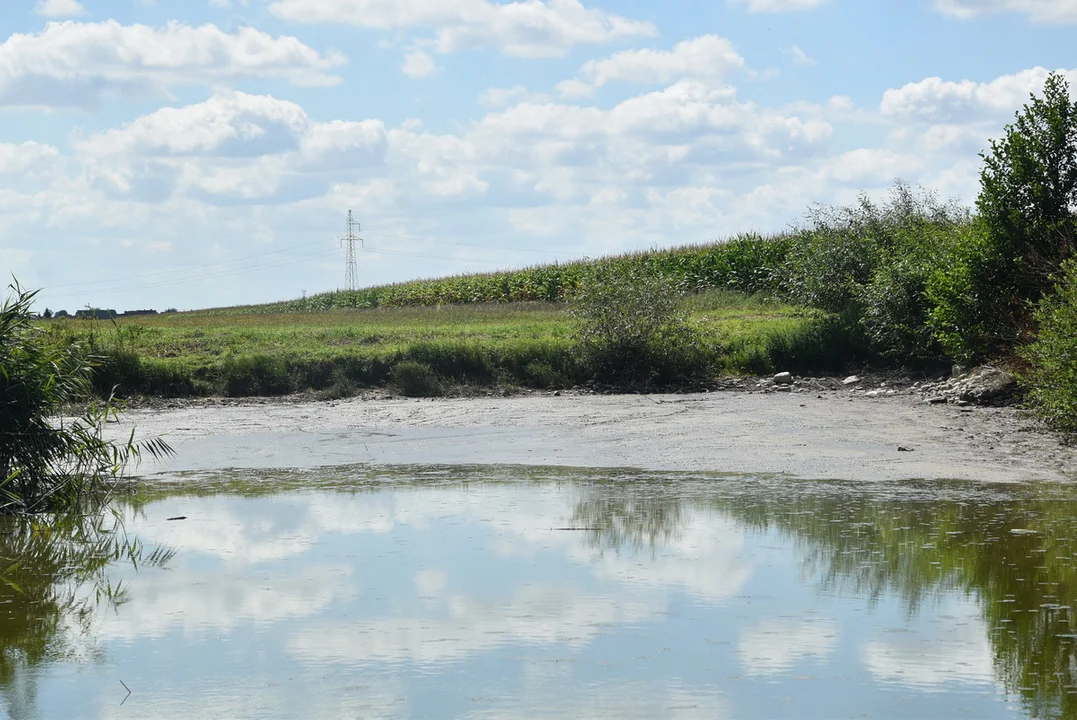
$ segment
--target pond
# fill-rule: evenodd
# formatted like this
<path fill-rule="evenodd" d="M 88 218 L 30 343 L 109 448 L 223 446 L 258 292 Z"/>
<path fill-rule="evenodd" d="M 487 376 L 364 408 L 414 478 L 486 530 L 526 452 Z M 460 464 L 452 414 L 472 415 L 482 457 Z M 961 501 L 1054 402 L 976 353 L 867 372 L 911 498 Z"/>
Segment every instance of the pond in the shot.
<path fill-rule="evenodd" d="M 13 717 L 614 717 L 618 718 L 1065 717 L 1077 716 L 1077 629 L 1071 626 L 1077 595 L 1077 493 L 1067 487 L 946 483 L 858 484 L 761 477 L 508 467 L 351 467 L 302 471 L 233 471 L 158 478 L 104 517 L 65 522 L 51 530 L 24 522 L 5 527 L 0 545 L 0 701 Z"/>

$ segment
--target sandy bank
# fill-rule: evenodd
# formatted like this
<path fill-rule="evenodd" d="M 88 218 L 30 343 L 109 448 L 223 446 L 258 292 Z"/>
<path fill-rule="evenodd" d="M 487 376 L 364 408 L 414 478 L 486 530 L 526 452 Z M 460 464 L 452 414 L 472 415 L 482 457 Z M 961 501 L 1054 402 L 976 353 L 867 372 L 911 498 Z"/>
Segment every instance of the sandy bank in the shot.
<path fill-rule="evenodd" d="M 143 472 L 272 467 L 311 467 L 358 463 L 391 464 L 517 464 L 755 473 L 786 473 L 800 477 L 872 480 L 959 478 L 986 481 L 1071 480 L 1077 477 L 1077 452 L 1009 408 L 958 408 L 951 405 L 930 406 L 914 395 L 872 398 L 850 397 L 844 390 L 776 394 L 722 392 L 682 395 L 561 396 L 544 395 L 475 399 L 356 399 L 328 402 L 260 401 L 206 401 L 160 410 L 134 410 L 110 430 L 119 438 L 136 425 L 140 435 L 162 435 L 179 451 L 165 466 L 143 466 Z"/>

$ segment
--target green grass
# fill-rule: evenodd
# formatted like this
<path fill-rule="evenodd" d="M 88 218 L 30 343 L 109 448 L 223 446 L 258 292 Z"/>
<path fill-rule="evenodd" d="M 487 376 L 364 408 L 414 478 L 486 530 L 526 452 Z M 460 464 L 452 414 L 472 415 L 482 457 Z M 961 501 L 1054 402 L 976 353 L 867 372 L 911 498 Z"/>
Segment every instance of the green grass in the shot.
<path fill-rule="evenodd" d="M 120 393 L 173 396 L 204 395 L 273 395 L 312 390 L 333 398 L 349 395 L 362 388 L 389 387 L 403 394 L 426 395 L 478 386 L 564 388 L 587 382 L 588 376 L 573 350 L 573 329 L 563 303 L 532 302 L 290 312 L 220 312 L 174 313 L 106 321 L 56 320 L 45 322 L 50 342 L 60 346 L 81 341 L 104 359 L 98 371 L 97 388 L 105 393 L 118 384 Z M 686 297 L 685 302 L 710 351 L 712 374 L 769 372 L 777 369 L 806 370 L 837 370 L 849 357 L 849 342 L 843 337 L 826 337 L 828 322 L 822 314 L 765 298 L 726 291 L 712 291 Z M 823 340 L 834 348 L 832 357 L 818 351 Z"/>

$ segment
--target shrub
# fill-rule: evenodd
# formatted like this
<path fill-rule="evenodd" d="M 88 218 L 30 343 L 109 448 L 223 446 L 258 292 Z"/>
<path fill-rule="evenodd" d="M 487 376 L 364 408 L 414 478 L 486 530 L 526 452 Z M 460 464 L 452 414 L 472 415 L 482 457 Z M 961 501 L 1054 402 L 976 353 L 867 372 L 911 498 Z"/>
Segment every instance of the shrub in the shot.
<path fill-rule="evenodd" d="M 409 360 L 405 360 L 394 365 L 391 372 L 391 383 L 403 395 L 407 397 L 434 397 L 443 394 L 443 387 L 437 375 L 428 364 Z"/>
<path fill-rule="evenodd" d="M 331 372 L 328 386 L 321 390 L 318 395 L 319 398 L 325 400 L 338 400 L 354 396 L 359 392 L 359 388 L 355 382 L 351 379 L 343 368 L 339 367 L 335 367 Z"/>
<path fill-rule="evenodd" d="M 967 211 L 953 203 L 941 203 L 934 194 L 897 182 L 887 202 L 878 205 L 865 195 L 852 207 L 815 207 L 809 217 L 811 226 L 796 233 L 783 272 L 782 286 L 788 299 L 829 312 L 847 326 L 846 334 L 862 334 L 873 352 L 892 360 L 920 364 L 940 361 L 943 354 L 930 322 L 932 305 L 927 292 L 929 279 L 950 245 L 970 222 Z"/>
<path fill-rule="evenodd" d="M 156 457 L 171 453 L 171 447 L 157 439 L 136 443 L 132 435 L 124 445 L 103 439 L 104 423 L 117 415 L 120 408 L 111 396 L 103 402 L 91 402 L 94 361 L 78 343 L 59 348 L 45 343 L 42 331 L 34 325 L 30 307 L 36 293 L 24 291 L 17 283 L 12 286 L 13 293 L 0 307 L 0 512 L 38 512 L 80 508 L 86 502 L 103 498 L 115 485 L 126 466 L 144 451 Z M 90 403 L 81 418 L 63 420 L 61 413 L 71 405 Z"/>
<path fill-rule="evenodd" d="M 1037 338 L 1019 351 L 1021 356 L 1029 365 L 1020 378 L 1027 391 L 1029 403 L 1034 412 L 1055 428 L 1070 433 L 1077 433 L 1077 261 L 1069 260 L 1063 264 L 1063 273 L 1054 289 L 1042 298 L 1034 313 L 1034 320 L 1040 326 Z"/>
<path fill-rule="evenodd" d="M 656 275 L 646 274 L 636 267 L 617 264 L 599 264 L 589 271 L 572 297 L 569 311 L 574 323 L 577 355 L 595 381 L 616 386 L 653 386 L 693 380 L 707 372 L 712 364 L 698 334 L 687 322 L 687 313 L 680 308 L 675 283 Z"/>
<path fill-rule="evenodd" d="M 935 336 L 948 354 L 962 363 L 971 363 L 1001 353 L 1002 349 L 1013 345 L 1016 340 L 1012 318 L 1013 309 L 1016 299 L 1008 289 L 1012 278 L 1012 267 L 992 240 L 982 219 L 978 218 L 959 232 L 929 276 L 925 292 L 930 301 L 929 323 Z"/>
<path fill-rule="evenodd" d="M 231 396 L 268 396 L 285 394 L 291 391 L 293 385 L 287 362 L 282 357 L 259 354 L 249 355 L 228 355 L 218 365 L 218 380 L 225 393 Z"/>

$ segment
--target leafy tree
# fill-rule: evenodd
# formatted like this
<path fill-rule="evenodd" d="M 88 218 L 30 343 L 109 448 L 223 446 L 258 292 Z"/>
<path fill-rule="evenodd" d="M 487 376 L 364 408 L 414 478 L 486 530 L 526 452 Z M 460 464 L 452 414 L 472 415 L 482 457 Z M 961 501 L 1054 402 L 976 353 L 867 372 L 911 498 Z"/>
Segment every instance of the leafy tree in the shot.
<path fill-rule="evenodd" d="M 1041 97 L 1033 95 L 999 141 L 992 140 L 989 152 L 982 153 L 981 191 L 977 203 L 982 232 L 940 267 L 928 289 L 936 304 L 932 319 L 938 335 L 951 354 L 965 360 L 1010 350 L 1035 329 L 1029 309 L 1050 287 L 1064 260 L 1072 255 L 1077 237 L 1077 103 L 1070 100 L 1068 83 L 1060 73 L 1048 75 Z"/>
<path fill-rule="evenodd" d="M 992 141 L 990 153 L 983 155 L 985 165 L 981 175 L 982 190 L 977 202 L 978 210 L 1003 248 L 1011 255 L 1017 270 L 1016 287 L 1024 299 L 1037 300 L 1050 285 L 1063 260 L 1071 255 L 1077 236 L 1077 103 L 1070 100 L 1067 80 L 1058 73 L 1048 76 L 1042 97 L 1032 96 L 1031 102 L 1024 107 L 1001 141 Z"/>

